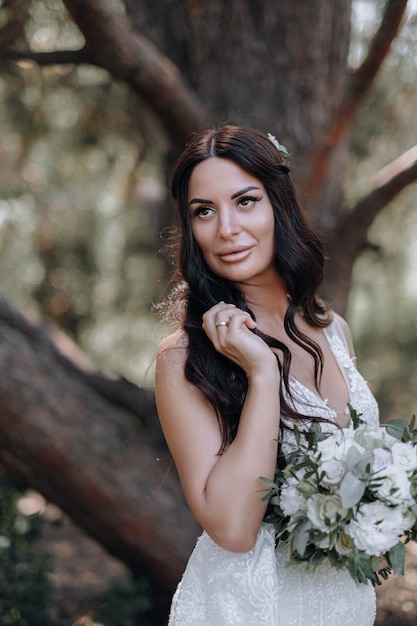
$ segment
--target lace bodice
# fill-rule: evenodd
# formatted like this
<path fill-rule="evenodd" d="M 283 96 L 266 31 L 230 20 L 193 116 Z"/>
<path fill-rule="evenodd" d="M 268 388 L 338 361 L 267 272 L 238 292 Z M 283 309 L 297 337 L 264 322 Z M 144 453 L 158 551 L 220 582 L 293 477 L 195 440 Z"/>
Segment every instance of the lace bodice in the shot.
<path fill-rule="evenodd" d="M 233 553 L 220 548 L 204 531 L 199 539 L 175 594 L 168 626 L 370 626 L 374 623 L 376 610 L 374 589 L 369 585 L 356 583 L 345 569 L 337 570 L 324 561 L 314 573 L 309 573 L 304 565 L 287 566 L 290 548 L 284 543 L 275 548 L 274 528 L 270 525 L 261 524 L 255 547 L 247 553 Z M 337 319 L 325 330 L 326 338 L 347 383 L 351 403 L 364 420 L 370 423 L 378 423 L 378 406 L 364 379 L 357 370 L 349 352 L 343 332 Z M 324 417 L 331 423 L 325 425 L 330 431 L 336 428 L 337 413 L 323 399 L 296 380 L 291 378 L 290 383 L 294 406 L 303 414 Z M 284 429 L 284 439 L 289 447 L 294 440 L 290 429 Z"/>
<path fill-rule="evenodd" d="M 324 333 L 333 354 L 346 382 L 349 393 L 349 402 L 366 423 L 375 424 L 379 423 L 379 411 L 377 403 L 368 386 L 356 367 L 354 358 L 350 356 L 346 339 L 337 317 L 328 328 L 324 329 Z M 336 421 L 338 414 L 333 408 L 329 407 L 327 399 L 323 399 L 317 394 L 292 377 L 290 383 L 292 400 L 287 397 L 297 411 L 307 416 L 318 416 L 329 421 L 323 425 L 323 430 L 332 431 L 332 423 L 335 423 L 333 429 L 337 428 Z M 289 428 L 283 429 L 282 438 L 289 444 L 294 444 L 295 440 L 291 430 L 291 424 L 288 423 Z M 308 430 L 309 422 L 299 425 L 300 430 Z M 291 447 L 283 445 L 284 454 Z M 348 414 L 349 410 L 347 406 L 344 411 Z"/>

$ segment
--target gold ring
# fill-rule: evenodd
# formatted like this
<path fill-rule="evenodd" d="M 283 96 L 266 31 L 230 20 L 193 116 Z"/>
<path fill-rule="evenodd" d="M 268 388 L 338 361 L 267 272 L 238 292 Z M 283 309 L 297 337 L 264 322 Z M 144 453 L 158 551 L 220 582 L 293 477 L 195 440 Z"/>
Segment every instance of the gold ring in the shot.
<path fill-rule="evenodd" d="M 215 326 L 217 327 L 224 326 L 228 326 L 228 322 L 224 321 L 218 321 L 220 322 L 216 322 Z"/>

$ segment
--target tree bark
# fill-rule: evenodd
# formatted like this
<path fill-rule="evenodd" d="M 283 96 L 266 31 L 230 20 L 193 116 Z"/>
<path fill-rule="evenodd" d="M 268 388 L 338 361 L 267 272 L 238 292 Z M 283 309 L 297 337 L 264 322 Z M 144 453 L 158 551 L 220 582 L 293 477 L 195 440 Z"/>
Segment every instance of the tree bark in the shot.
<path fill-rule="evenodd" d="M 151 437 L 141 421 L 157 420 L 154 404 L 145 391 L 138 392 L 138 397 L 142 402 L 142 420 L 138 417 L 105 400 L 93 389 L 86 375 L 61 356 L 43 331 L 29 322 L 4 302 L 0 300 L 0 462 L 10 474 L 39 491 L 69 514 L 74 521 L 130 567 L 133 572 L 145 572 L 160 585 L 172 590 L 183 570 L 186 558 L 193 546 L 199 529 L 187 507 L 174 468 L 166 476 L 170 463 L 169 452 Z M 114 398 L 114 392 L 108 389 L 108 393 Z"/>

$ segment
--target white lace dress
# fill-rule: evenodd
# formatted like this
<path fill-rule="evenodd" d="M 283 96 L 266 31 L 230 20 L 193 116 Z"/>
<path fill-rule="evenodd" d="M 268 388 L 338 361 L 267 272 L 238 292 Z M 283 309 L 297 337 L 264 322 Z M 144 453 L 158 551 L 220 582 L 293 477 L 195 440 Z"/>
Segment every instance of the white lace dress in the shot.
<path fill-rule="evenodd" d="M 289 555 L 287 544 L 282 544 L 275 549 L 273 526 L 266 524 L 261 524 L 255 546 L 250 552 L 238 553 L 229 552 L 219 547 L 204 531 L 199 539 L 188 563 L 182 579 L 173 598 L 169 626 L 372 626 L 375 620 L 376 606 L 375 593 L 371 584 L 357 584 L 346 570 L 338 570 L 326 563 L 322 563 L 312 574 L 301 564 L 286 566 Z M 348 385 L 351 403 L 368 423 L 377 423 L 379 418 L 377 404 L 362 376 L 358 372 L 350 356 L 343 333 L 336 319 L 325 331 L 326 338 Z M 317 415 L 318 408 L 322 417 L 335 421 L 337 414 L 320 397 L 294 379 L 290 383 L 296 407 L 305 414 Z M 290 438 L 292 434 L 284 429 L 284 437 Z"/>

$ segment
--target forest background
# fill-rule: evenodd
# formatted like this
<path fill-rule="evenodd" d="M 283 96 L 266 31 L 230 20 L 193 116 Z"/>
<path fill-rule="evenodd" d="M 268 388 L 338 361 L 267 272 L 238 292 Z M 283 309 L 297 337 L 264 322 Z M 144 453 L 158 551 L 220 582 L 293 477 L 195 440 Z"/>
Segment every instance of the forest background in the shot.
<path fill-rule="evenodd" d="M 154 591 L 138 594 L 161 598 L 171 591 L 197 533 L 181 497 L 173 471 L 162 489 L 158 489 L 170 464 L 157 426 L 152 400 L 153 364 L 157 344 L 169 330 L 152 308 L 163 296 L 173 267 L 162 251 L 174 213 L 166 192 L 170 165 L 191 131 L 226 119 L 250 124 L 276 135 L 291 150 L 290 164 L 308 210 L 329 239 L 330 264 L 325 287 L 339 312 L 345 314 L 353 331 L 360 368 L 379 401 L 383 420 L 417 413 L 417 286 L 416 162 L 417 158 L 417 5 L 415 1 L 344 0 L 329 10 L 317 0 L 317 13 L 332 18 L 333 37 L 340 30 L 333 61 L 333 93 L 317 71 L 321 54 L 302 55 L 290 36 L 278 62 L 263 67 L 267 77 L 257 86 L 254 76 L 261 66 L 245 67 L 245 49 L 261 64 L 260 40 L 271 53 L 279 22 L 266 26 L 271 2 L 211 2 L 212 10 L 205 14 L 199 2 L 182 2 L 181 11 L 194 24 L 208 20 L 216 32 L 202 44 L 196 26 L 187 44 L 196 57 L 188 58 L 177 10 L 179 2 L 2 1 L 1 10 L 0 137 L 0 286 L 2 291 L 0 361 L 0 459 L 10 511 L 3 506 L 3 535 L 13 550 L 37 525 L 35 514 L 19 528 L 12 508 L 28 487 L 58 506 L 128 566 L 136 580 L 149 580 Z M 348 79 L 361 69 L 385 19 L 392 27 L 385 26 L 386 45 L 345 119 L 340 111 Z M 281 23 L 313 20 L 304 3 L 281 3 Z M 157 620 L 156 602 L 131 609 L 142 620 Z M 4 600 L 3 614 L 16 617 L 7 623 L 24 624 L 22 610 Z M 136 54 L 143 43 L 142 75 L 122 57 Z M 288 92 L 300 101 L 284 109 L 272 104 Z M 158 60 L 159 92 L 145 72 Z M 256 45 L 248 45 L 248 18 L 258 27 Z M 182 70 L 181 82 L 166 58 Z M 194 73 L 199 62 L 205 73 L 199 80 Z M 115 431 L 126 446 L 111 443 Z M 359 228 L 350 218 L 355 214 L 363 220 Z M 128 26 L 141 38 L 129 39 Z M 313 96 L 329 105 L 315 106 Z M 156 49 L 167 56 L 152 58 Z M 158 534 L 149 530 L 160 522 Z"/>

